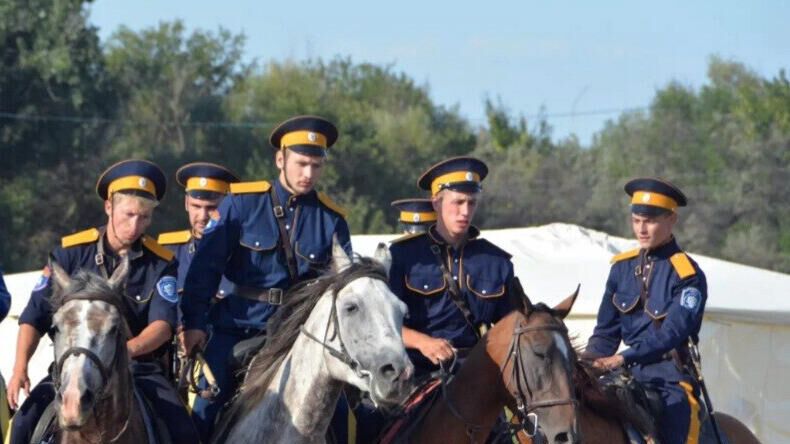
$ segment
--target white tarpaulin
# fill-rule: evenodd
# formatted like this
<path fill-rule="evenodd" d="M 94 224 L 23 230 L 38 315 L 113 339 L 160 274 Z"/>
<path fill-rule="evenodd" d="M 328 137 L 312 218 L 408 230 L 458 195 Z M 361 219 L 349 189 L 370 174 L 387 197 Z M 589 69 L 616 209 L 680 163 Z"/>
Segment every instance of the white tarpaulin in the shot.
<path fill-rule="evenodd" d="M 691 252 L 692 256 L 705 272 L 708 280 L 709 294 L 701 337 L 704 372 L 716 409 L 735 415 L 745 423 L 766 443 L 790 443 L 790 385 L 786 382 L 790 366 L 790 276 L 698 255 Z M 593 329 L 612 255 L 635 246 L 635 242 L 565 223 L 537 227 L 484 231 L 483 236 L 512 254 L 515 270 L 531 299 L 553 305 L 572 292 L 581 283 L 580 296 L 568 321 L 572 333 L 587 339 Z M 13 297 L 10 319 L 0 324 L 0 337 L 4 346 L 0 361 L 0 369 L 7 380 L 11 373 L 16 337 L 16 319 L 26 303 L 30 292 L 39 276 L 38 271 L 7 276 L 6 282 Z M 30 370 L 30 378 L 34 384 L 44 376 L 52 355 L 51 344 L 45 338 L 34 357 Z M 363 235 L 351 237 L 355 251 L 363 255 L 372 255 L 378 242 L 388 242 L 398 236 L 392 235 Z"/>

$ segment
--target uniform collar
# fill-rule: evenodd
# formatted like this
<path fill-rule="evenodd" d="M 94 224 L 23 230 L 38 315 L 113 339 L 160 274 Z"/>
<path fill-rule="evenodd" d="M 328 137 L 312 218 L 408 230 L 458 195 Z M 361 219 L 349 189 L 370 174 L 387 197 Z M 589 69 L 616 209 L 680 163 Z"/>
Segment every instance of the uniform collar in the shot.
<path fill-rule="evenodd" d="M 430 226 L 427 232 L 429 236 L 434 242 L 438 244 L 443 245 L 447 243 L 438 232 L 436 224 L 435 223 Z M 478 228 L 474 225 L 470 225 L 468 232 L 467 242 L 471 240 L 475 239 L 479 236 L 480 232 Z"/>
<path fill-rule="evenodd" d="M 673 255 L 681 250 L 677 244 L 676 240 L 673 235 L 668 242 L 654 249 L 646 251 L 646 254 L 649 259 L 667 259 Z"/>
<path fill-rule="evenodd" d="M 284 207 L 289 207 L 296 206 L 308 201 L 316 199 L 317 194 L 314 189 L 307 193 L 302 195 L 296 195 L 287 190 L 278 177 L 274 182 L 274 188 L 280 201 Z"/>
<path fill-rule="evenodd" d="M 97 249 L 98 253 L 109 257 L 118 258 L 120 256 L 110 248 L 107 238 L 106 225 L 99 228 L 100 234 L 99 240 L 97 242 Z M 130 261 L 132 261 L 143 256 L 142 236 L 137 239 L 129 250 L 128 255 Z"/>

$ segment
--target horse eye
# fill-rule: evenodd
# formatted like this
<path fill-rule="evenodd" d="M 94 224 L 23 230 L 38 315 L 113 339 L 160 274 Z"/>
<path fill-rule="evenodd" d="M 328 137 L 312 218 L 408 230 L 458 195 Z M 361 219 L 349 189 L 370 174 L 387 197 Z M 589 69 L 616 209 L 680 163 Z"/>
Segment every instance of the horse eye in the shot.
<path fill-rule="evenodd" d="M 358 309 L 358 305 L 356 304 L 349 304 L 345 306 L 344 309 L 346 312 L 347 313 L 353 313 L 357 311 Z"/>

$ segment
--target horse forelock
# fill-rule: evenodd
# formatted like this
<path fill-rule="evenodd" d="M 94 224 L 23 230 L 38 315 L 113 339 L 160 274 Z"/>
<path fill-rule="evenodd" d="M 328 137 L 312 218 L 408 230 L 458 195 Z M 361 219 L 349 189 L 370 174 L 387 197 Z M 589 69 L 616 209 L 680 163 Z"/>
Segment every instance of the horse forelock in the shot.
<path fill-rule="evenodd" d="M 322 296 L 329 291 L 336 298 L 338 293 L 350 283 L 361 278 L 369 278 L 387 281 L 386 271 L 381 263 L 373 259 L 356 256 L 353 264 L 338 272 L 328 271 L 318 278 L 300 283 L 291 288 L 283 297 L 283 303 L 267 322 L 267 336 L 265 344 L 255 357 L 254 363 L 250 368 L 244 383 L 239 389 L 238 397 L 231 410 L 230 415 L 237 418 L 239 413 L 249 411 L 263 399 L 272 380 L 299 335 L 301 328 Z"/>

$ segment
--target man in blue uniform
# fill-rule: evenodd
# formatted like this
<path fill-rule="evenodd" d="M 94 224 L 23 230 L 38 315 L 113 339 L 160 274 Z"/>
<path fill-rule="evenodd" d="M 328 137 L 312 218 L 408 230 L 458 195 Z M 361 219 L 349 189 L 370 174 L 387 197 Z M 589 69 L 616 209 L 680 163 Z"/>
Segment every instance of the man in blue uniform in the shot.
<path fill-rule="evenodd" d="M 213 403 L 197 398 L 193 410 L 193 417 L 204 439 L 211 435 L 216 415 L 224 402 L 233 394 L 237 385 L 227 366 L 233 347 L 242 340 L 265 333 L 266 322 L 282 302 L 284 292 L 297 282 L 319 275 L 330 264 L 333 235 L 337 238 L 347 253 L 351 254 L 350 235 L 343 211 L 326 195 L 315 190 L 325 164 L 327 149 L 333 145 L 338 135 L 336 126 L 321 117 L 300 116 L 281 123 L 271 134 L 270 143 L 276 151 L 275 158 L 280 176 L 272 183 L 265 181 L 230 184 L 230 196 L 220 203 L 217 217 L 206 228 L 186 277 L 181 305 L 184 317 L 185 349 L 189 352 L 205 344 L 205 356 L 220 385 L 220 398 Z M 210 305 L 223 276 L 234 285 L 232 294 Z"/>
<path fill-rule="evenodd" d="M 151 162 L 139 160 L 128 160 L 113 165 L 102 174 L 97 183 L 97 192 L 104 202 L 104 208 L 108 218 L 107 225 L 63 237 L 60 247 L 54 249 L 50 258 L 72 276 L 82 268 L 109 277 L 125 255 L 130 259 L 130 270 L 124 293 L 128 315 L 127 320 L 132 336 L 127 343 L 136 385 L 151 403 L 159 417 L 165 418 L 173 443 L 197 443 L 197 435 L 174 388 L 164 376 L 161 359 L 175 328 L 177 303 L 176 278 L 177 263 L 170 252 L 144 233 L 151 222 L 154 209 L 165 193 L 166 179 L 160 168 Z M 50 272 L 48 264 L 34 289 L 28 303 L 20 317 L 15 366 L 8 388 L 8 401 L 16 409 L 20 389 L 29 390 L 30 384 L 27 374 L 27 366 L 43 334 L 53 335 Z M 55 395 L 51 379 L 48 375 L 30 394 L 13 418 L 11 443 L 27 444 L 38 419 Z"/>
<path fill-rule="evenodd" d="M 437 218 L 431 199 L 417 198 L 395 200 L 390 205 L 399 210 L 399 217 L 398 222 L 399 230 L 406 234 L 412 234 L 426 232 L 430 226 L 436 222 Z"/>
<path fill-rule="evenodd" d="M 6 317 L 10 309 L 11 301 L 11 296 L 6 287 L 1 270 L 0 273 L 0 323 Z"/>
<path fill-rule="evenodd" d="M 431 191 L 433 206 L 439 218 L 425 233 L 402 237 L 391 244 L 392 263 L 390 274 L 390 287 L 410 308 L 403 329 L 404 343 L 413 362 L 418 376 L 434 371 L 440 362 L 451 360 L 455 354 L 473 347 L 479 338 L 479 328 L 496 322 L 513 309 L 506 295 L 513 276 L 511 255 L 479 236 L 479 230 L 471 224 L 482 194 L 481 183 L 488 171 L 487 166 L 480 160 L 470 157 L 456 157 L 439 163 L 428 169 L 418 180 L 418 187 Z"/>
<path fill-rule="evenodd" d="M 631 198 L 631 217 L 632 227 L 640 248 L 622 253 L 614 257 L 598 315 L 596 327 L 585 351 L 585 356 L 595 358 L 594 366 L 608 371 L 626 365 L 638 381 L 660 393 L 664 406 L 664 412 L 658 426 L 661 442 L 667 444 L 696 443 L 699 435 L 699 413 L 698 390 L 694 379 L 683 370 L 689 340 L 697 341 L 707 296 L 707 287 L 705 275 L 690 257 L 680 249 L 672 233 L 673 228 L 678 219 L 677 208 L 686 205 L 687 199 L 679 189 L 667 181 L 651 178 L 637 178 L 625 184 L 625 191 Z M 621 340 L 628 347 L 616 355 Z"/>

